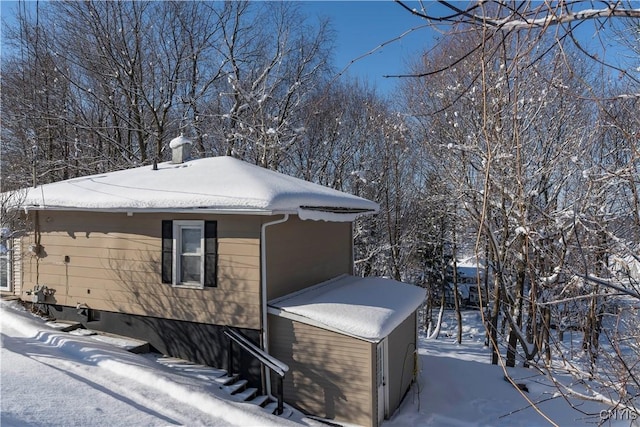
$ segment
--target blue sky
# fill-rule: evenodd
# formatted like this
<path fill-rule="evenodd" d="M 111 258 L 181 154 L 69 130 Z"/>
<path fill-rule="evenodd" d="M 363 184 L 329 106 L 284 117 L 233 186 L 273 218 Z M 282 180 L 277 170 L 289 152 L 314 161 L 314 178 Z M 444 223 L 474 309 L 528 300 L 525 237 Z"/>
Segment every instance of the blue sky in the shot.
<path fill-rule="evenodd" d="M 301 1 L 302 9 L 312 18 L 317 15 L 330 17 L 336 36 L 335 66 L 339 72 L 348 66 L 351 61 L 366 54 L 380 45 L 393 39 L 413 28 L 419 28 L 399 40 L 389 44 L 349 66 L 348 74 L 361 78 L 376 86 L 380 93 L 392 95 L 394 86 L 402 79 L 394 78 L 384 78 L 383 75 L 394 75 L 407 73 L 407 61 L 432 47 L 440 35 L 435 29 L 425 27 L 425 21 L 413 15 L 392 0 L 362 0 L 358 1 L 326 0 L 324 1 Z M 625 69 L 634 70 L 638 67 L 636 54 L 615 41 L 616 36 L 611 27 L 620 21 L 608 22 L 604 25 L 594 20 L 587 20 L 578 25 L 575 35 L 590 52 Z M 423 5 L 427 13 L 435 16 L 451 12 L 432 0 L 420 2 L 408 0 L 405 4 L 420 9 Z M 467 3 L 454 0 L 450 2 L 462 7 Z M 640 2 L 632 0 L 633 7 L 638 7 Z M 449 26 L 443 26 L 443 30 L 450 30 Z"/>
<path fill-rule="evenodd" d="M 407 71 L 407 61 L 432 47 L 440 35 L 435 29 L 425 27 L 425 21 L 411 14 L 392 0 L 354 0 L 350 1 L 338 0 L 308 1 L 299 1 L 302 10 L 312 20 L 319 16 L 330 18 L 335 35 L 336 48 L 334 52 L 334 63 L 337 73 L 348 67 L 346 74 L 357 77 L 376 87 L 382 94 L 393 94 L 393 89 L 400 79 L 396 78 L 386 78 L 382 76 L 402 74 Z M 601 46 L 594 25 L 595 21 L 584 22 L 577 34 L 581 41 L 589 44 L 602 56 Z M 445 8 L 432 0 L 420 2 L 408 0 L 407 5 L 418 8 L 425 6 L 427 13 L 437 15 Z M 617 62 L 623 62 L 628 52 L 607 44 L 608 51 L 605 55 Z M 4 21 L 7 17 L 8 10 L 15 7 L 17 2 L 0 0 L 0 13 Z M 398 37 L 411 29 L 416 29 L 398 40 L 390 42 Z M 379 49 L 376 47 L 388 42 L 385 46 Z M 350 65 L 356 58 L 361 58 Z M 451 1 L 460 5 L 459 1 Z M 374 53 L 366 55 L 375 49 Z"/>
<path fill-rule="evenodd" d="M 312 20 L 319 16 L 330 18 L 336 37 L 336 49 L 334 53 L 334 62 L 337 72 L 342 71 L 353 60 L 369 52 L 384 43 L 396 38 L 411 28 L 424 26 L 424 21 L 412 15 L 392 0 L 358 0 L 354 1 L 332 0 L 322 1 L 299 1 L 302 10 Z M 389 93 L 399 80 L 394 78 L 383 78 L 382 75 L 398 74 L 406 71 L 406 59 L 427 49 L 433 42 L 434 30 L 423 28 L 411 33 L 396 41 L 357 61 L 348 67 L 347 73 L 352 76 L 356 76 L 374 86 L 382 93 Z M 17 7 L 17 2 L 0 0 L 0 11 L 3 21 L 9 18 L 8 13 Z M 436 3 L 427 1 L 423 3 L 428 9 L 439 7 Z M 419 7 L 416 1 L 407 1 L 414 4 Z"/>
<path fill-rule="evenodd" d="M 330 18 L 336 35 L 336 46 L 334 60 L 337 71 L 342 71 L 353 60 L 366 54 L 382 44 L 396 38 L 410 29 L 424 27 L 424 21 L 414 16 L 391 0 L 385 1 L 301 1 L 302 10 L 312 18 L 316 16 L 325 16 Z M 383 93 L 391 91 L 397 82 L 398 78 L 384 78 L 383 75 L 394 75 L 406 72 L 406 61 L 433 45 L 436 34 L 432 29 L 420 28 L 362 58 L 349 66 L 347 73 L 367 81 Z M 431 7 L 438 7 L 435 3 Z"/>

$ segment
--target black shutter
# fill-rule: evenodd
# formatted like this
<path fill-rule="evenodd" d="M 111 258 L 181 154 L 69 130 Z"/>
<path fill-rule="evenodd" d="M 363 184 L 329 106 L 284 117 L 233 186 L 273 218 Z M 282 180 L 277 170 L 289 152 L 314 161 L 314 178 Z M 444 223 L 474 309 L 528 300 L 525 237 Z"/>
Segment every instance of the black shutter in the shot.
<path fill-rule="evenodd" d="M 171 284 L 173 280 L 173 221 L 169 220 L 162 220 L 162 244 L 161 267 L 162 283 L 167 283 Z"/>
<path fill-rule="evenodd" d="M 204 274 L 205 274 L 204 281 L 204 286 L 211 287 L 217 286 L 217 221 L 205 221 L 205 228 L 204 233 L 205 241 Z"/>

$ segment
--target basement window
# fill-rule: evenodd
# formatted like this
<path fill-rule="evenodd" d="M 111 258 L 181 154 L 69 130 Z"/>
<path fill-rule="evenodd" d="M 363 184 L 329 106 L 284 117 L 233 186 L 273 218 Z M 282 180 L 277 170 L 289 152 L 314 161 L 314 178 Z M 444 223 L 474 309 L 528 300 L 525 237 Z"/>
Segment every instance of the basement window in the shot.
<path fill-rule="evenodd" d="M 204 288 L 205 287 L 216 286 L 217 254 L 217 221 L 189 221 L 175 220 L 175 221 L 162 221 L 162 282 L 171 284 L 178 287 Z"/>

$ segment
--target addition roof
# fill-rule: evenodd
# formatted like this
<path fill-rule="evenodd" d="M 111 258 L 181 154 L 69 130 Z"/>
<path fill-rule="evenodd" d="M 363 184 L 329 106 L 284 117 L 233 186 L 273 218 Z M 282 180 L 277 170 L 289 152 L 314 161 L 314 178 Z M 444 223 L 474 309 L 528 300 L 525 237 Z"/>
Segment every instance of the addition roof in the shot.
<path fill-rule="evenodd" d="M 420 287 L 385 278 L 373 277 L 364 278 L 348 275 L 343 275 L 319 284 L 273 300 L 268 303 L 270 313 L 372 342 L 378 342 L 386 337 L 423 303 L 427 291 Z"/>
<path fill-rule="evenodd" d="M 152 166 L 147 166 L 65 180 L 28 189 L 21 206 L 28 210 L 48 210 L 119 211 L 134 212 L 141 211 L 202 212 L 251 214 L 274 214 L 289 213 L 298 214 L 301 218 L 334 221 L 351 221 L 359 215 L 376 212 L 379 206 L 371 201 L 261 167 L 227 156 L 198 159 L 178 164 L 168 162 L 159 164 L 156 171 Z"/>

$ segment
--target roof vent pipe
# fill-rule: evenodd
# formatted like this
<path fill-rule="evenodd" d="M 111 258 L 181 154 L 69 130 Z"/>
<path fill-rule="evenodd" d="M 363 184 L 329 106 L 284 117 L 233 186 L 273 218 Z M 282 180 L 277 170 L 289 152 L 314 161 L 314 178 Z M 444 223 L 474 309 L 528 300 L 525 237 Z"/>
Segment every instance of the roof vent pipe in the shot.
<path fill-rule="evenodd" d="M 188 138 L 184 137 L 182 133 L 181 135 L 175 138 L 170 141 L 169 146 L 172 151 L 172 157 L 171 164 L 179 164 L 189 160 L 192 141 Z"/>

